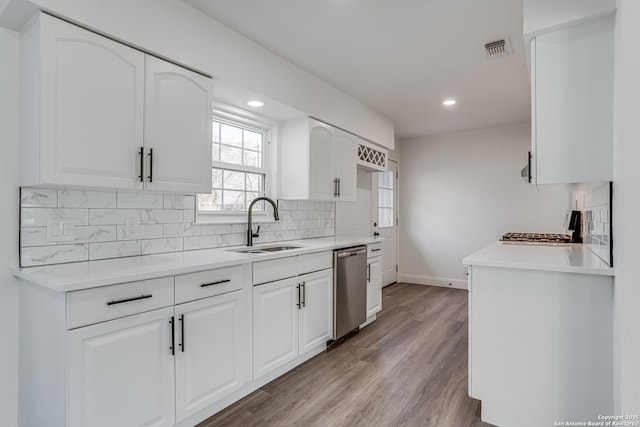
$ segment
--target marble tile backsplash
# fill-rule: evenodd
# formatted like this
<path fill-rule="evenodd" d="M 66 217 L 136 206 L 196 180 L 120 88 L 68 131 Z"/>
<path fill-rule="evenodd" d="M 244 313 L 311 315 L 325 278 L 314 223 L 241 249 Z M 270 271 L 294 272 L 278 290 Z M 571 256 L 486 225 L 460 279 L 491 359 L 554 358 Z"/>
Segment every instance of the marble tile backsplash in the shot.
<path fill-rule="evenodd" d="M 196 223 L 195 196 L 152 192 L 85 190 L 61 188 L 35 188 L 25 187 L 21 189 L 20 260 L 23 267 L 154 254 L 241 245 L 245 244 L 247 223 Z M 327 202 L 278 200 L 280 221 L 260 223 L 260 237 L 253 240 L 256 244 L 291 240 L 335 236 L 335 203 Z M 73 241 L 56 242 L 48 239 L 47 224 L 51 221 L 60 220 L 71 223 L 74 228 Z M 135 235 L 127 234 L 126 225 L 128 221 L 135 223 Z"/>
<path fill-rule="evenodd" d="M 596 182 L 598 183 L 581 184 L 576 194 L 577 206 L 583 213 L 583 242 L 599 257 L 612 266 L 611 251 L 611 225 L 610 182 Z"/>

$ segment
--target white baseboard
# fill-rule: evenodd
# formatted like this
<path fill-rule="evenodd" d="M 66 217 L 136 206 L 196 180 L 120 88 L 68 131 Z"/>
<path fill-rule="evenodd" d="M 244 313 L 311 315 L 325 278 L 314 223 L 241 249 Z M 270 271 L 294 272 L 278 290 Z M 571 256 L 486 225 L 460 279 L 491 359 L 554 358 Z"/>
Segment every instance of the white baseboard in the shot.
<path fill-rule="evenodd" d="M 436 286 L 443 287 L 461 289 L 468 289 L 468 281 L 464 280 L 447 278 L 407 274 L 398 274 L 398 282 L 402 282 L 415 284 Z"/>

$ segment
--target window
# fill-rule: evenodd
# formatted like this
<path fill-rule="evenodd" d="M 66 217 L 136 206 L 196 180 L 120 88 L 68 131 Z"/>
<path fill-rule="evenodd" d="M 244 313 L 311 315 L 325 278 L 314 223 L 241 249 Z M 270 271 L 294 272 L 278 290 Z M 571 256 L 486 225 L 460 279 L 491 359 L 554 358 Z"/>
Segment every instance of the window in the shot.
<path fill-rule="evenodd" d="M 198 213 L 213 213 L 229 215 L 236 213 L 246 213 L 250 204 L 255 198 L 265 195 L 269 177 L 268 158 L 268 143 L 266 139 L 267 131 L 225 121 L 214 119 L 212 129 L 212 158 L 213 162 L 212 177 L 212 194 L 198 194 Z M 259 202 L 254 208 L 254 212 L 265 211 L 264 202 Z"/>
<path fill-rule="evenodd" d="M 393 171 L 387 171 L 378 173 L 378 227 L 393 227 L 393 213 L 394 209 L 393 202 Z"/>

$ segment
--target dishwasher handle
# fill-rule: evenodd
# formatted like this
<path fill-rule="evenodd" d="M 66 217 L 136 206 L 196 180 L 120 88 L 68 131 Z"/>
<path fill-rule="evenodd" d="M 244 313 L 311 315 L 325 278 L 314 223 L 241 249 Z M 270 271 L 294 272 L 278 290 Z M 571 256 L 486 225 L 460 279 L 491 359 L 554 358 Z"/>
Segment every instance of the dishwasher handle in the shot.
<path fill-rule="evenodd" d="M 366 253 L 366 248 L 362 248 L 364 249 L 360 249 L 352 251 L 348 251 L 338 252 L 337 257 L 340 258 L 344 258 L 353 256 L 362 255 Z"/>

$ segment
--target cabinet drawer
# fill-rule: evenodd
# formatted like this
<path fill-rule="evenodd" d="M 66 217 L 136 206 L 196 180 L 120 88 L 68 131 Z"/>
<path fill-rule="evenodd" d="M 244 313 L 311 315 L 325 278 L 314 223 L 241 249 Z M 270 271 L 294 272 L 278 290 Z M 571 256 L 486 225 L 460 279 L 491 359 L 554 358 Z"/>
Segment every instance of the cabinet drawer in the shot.
<path fill-rule="evenodd" d="M 194 273 L 176 276 L 175 279 L 175 303 L 178 304 L 199 299 L 222 294 L 241 289 L 244 281 L 243 266 L 235 266 L 233 267 L 223 268 Z"/>
<path fill-rule="evenodd" d="M 297 255 L 292 257 L 289 257 L 265 261 L 261 261 L 253 263 L 253 284 L 255 285 L 274 281 L 297 276 L 298 274 L 298 259 Z"/>
<path fill-rule="evenodd" d="M 300 275 L 321 270 L 328 269 L 333 267 L 333 251 L 328 251 L 326 252 L 316 253 L 301 255 L 299 257 L 299 273 Z"/>
<path fill-rule="evenodd" d="M 169 277 L 120 284 L 92 289 L 71 292 L 67 293 L 67 329 L 71 329 L 131 315 L 174 305 L 174 277 Z"/>
<path fill-rule="evenodd" d="M 372 243 L 367 245 L 367 258 L 377 257 L 378 256 L 382 256 L 382 244 L 383 243 L 380 242 L 376 243 Z"/>

